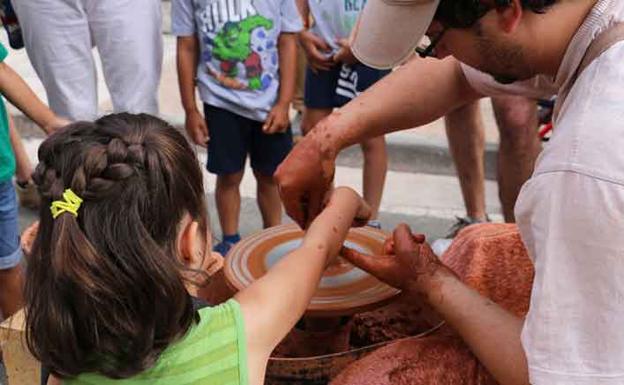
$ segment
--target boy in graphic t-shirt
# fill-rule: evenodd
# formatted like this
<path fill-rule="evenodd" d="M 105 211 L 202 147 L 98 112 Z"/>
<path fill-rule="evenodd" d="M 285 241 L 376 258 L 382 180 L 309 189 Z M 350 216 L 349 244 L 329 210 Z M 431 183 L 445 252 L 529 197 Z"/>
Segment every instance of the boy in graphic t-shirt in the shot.
<path fill-rule="evenodd" d="M 310 13 L 313 20 L 311 27 L 298 35 L 307 57 L 308 67 L 306 74 L 304 98 L 305 109 L 302 121 L 302 129 L 305 134 L 336 108 L 342 107 L 389 72 L 385 70 L 378 70 L 359 63 L 350 50 L 348 38 L 360 12 L 364 7 L 366 0 L 307 0 L 307 6 L 303 10 L 303 18 L 307 20 Z M 377 218 L 385 181 L 387 166 L 387 159 L 384 136 L 361 142 L 364 157 L 363 178 L 363 195 L 366 202 L 371 206 L 373 213 L 369 225 L 375 227 L 382 226 Z"/>
<path fill-rule="evenodd" d="M 281 220 L 281 201 L 271 175 L 292 148 L 292 137 L 289 126 L 288 113 L 294 92 L 296 63 L 296 34 L 304 28 L 294 0 L 172 0 L 172 29 L 178 40 L 178 72 L 181 96 L 186 115 L 186 130 L 195 143 L 208 148 L 208 171 L 217 175 L 215 195 L 223 239 L 214 249 L 225 255 L 231 246 L 239 241 L 238 228 L 240 197 L 239 187 L 243 176 L 245 160 L 248 154 L 258 184 L 257 199 L 265 227 L 277 226 Z M 204 108 L 204 117 L 198 110 L 195 99 L 196 82 Z"/>

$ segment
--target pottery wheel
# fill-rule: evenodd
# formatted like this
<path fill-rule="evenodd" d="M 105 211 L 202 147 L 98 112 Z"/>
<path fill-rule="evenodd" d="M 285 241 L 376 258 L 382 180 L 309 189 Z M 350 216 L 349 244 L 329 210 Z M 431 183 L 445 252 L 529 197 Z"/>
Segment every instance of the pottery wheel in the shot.
<path fill-rule="evenodd" d="M 337 262 L 328 268 L 322 277 L 319 287 L 305 315 L 319 317 L 332 317 L 353 314 L 372 309 L 385 304 L 399 293 L 399 291 L 381 282 L 362 270 L 339 258 Z M 294 223 L 270 228 L 254 234 L 242 240 L 231 249 L 226 258 L 225 267 L 225 275 L 228 282 L 237 290 L 241 290 L 263 275 L 284 256 L 301 245 L 303 233 Z M 366 227 L 350 230 L 345 245 L 361 252 L 371 254 L 380 254 L 386 235 L 382 231 Z"/>

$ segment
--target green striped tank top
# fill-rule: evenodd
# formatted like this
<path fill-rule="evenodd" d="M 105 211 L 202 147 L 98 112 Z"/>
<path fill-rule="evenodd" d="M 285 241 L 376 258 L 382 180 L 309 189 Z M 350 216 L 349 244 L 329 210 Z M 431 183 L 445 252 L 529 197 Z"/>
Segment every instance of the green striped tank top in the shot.
<path fill-rule="evenodd" d="M 200 322 L 192 327 L 184 338 L 169 347 L 163 352 L 155 365 L 148 370 L 134 377 L 120 380 L 110 379 L 97 374 L 83 374 L 73 379 L 63 382 L 68 385 L 203 385 L 248 385 L 247 357 L 245 333 L 240 305 L 233 299 L 219 306 L 199 310 Z"/>

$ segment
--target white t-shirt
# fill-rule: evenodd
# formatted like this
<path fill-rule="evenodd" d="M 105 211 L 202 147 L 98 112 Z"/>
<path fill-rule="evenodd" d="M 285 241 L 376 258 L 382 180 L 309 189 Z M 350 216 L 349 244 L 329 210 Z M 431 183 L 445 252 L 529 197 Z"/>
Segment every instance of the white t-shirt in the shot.
<path fill-rule="evenodd" d="M 534 385 L 585 384 L 624 384 L 624 41 L 613 46 L 587 67 L 574 84 L 561 109 L 550 141 L 537 160 L 533 176 L 523 187 L 515 208 L 517 221 L 524 242 L 535 265 L 535 274 L 530 307 L 521 336 L 529 366 L 530 382 Z M 571 78 L 592 40 L 613 23 L 624 21 L 624 0 L 599 0 L 569 45 L 558 74 L 554 79 L 542 77 L 507 86 L 498 84 L 490 77 L 464 66 L 465 75 L 474 88 L 486 95 L 512 93 L 538 97 L 548 96 L 563 87 Z"/>
<path fill-rule="evenodd" d="M 366 0 L 308 0 L 310 11 L 314 19 L 314 23 L 311 30 L 315 34 L 327 42 L 332 48 L 332 55 L 336 53 L 340 47 L 336 41 L 340 39 L 348 39 L 360 12 L 365 6 Z"/>

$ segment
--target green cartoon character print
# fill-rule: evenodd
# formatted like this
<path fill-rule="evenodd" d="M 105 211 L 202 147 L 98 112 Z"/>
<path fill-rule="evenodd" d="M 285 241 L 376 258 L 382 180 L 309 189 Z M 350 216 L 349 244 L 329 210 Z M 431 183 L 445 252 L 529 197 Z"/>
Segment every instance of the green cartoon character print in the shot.
<path fill-rule="evenodd" d="M 212 57 L 220 62 L 219 67 L 222 73 L 218 74 L 212 71 L 213 76 L 221 83 L 231 88 L 258 90 L 262 88 L 262 83 L 261 78 L 263 71 L 262 60 L 260 55 L 252 49 L 252 34 L 255 29 L 259 28 L 263 28 L 267 31 L 273 29 L 273 21 L 260 15 L 252 15 L 238 22 L 227 21 L 213 39 Z M 239 63 L 242 63 L 245 70 L 244 76 L 247 81 L 246 86 L 236 79 L 239 75 Z"/>

